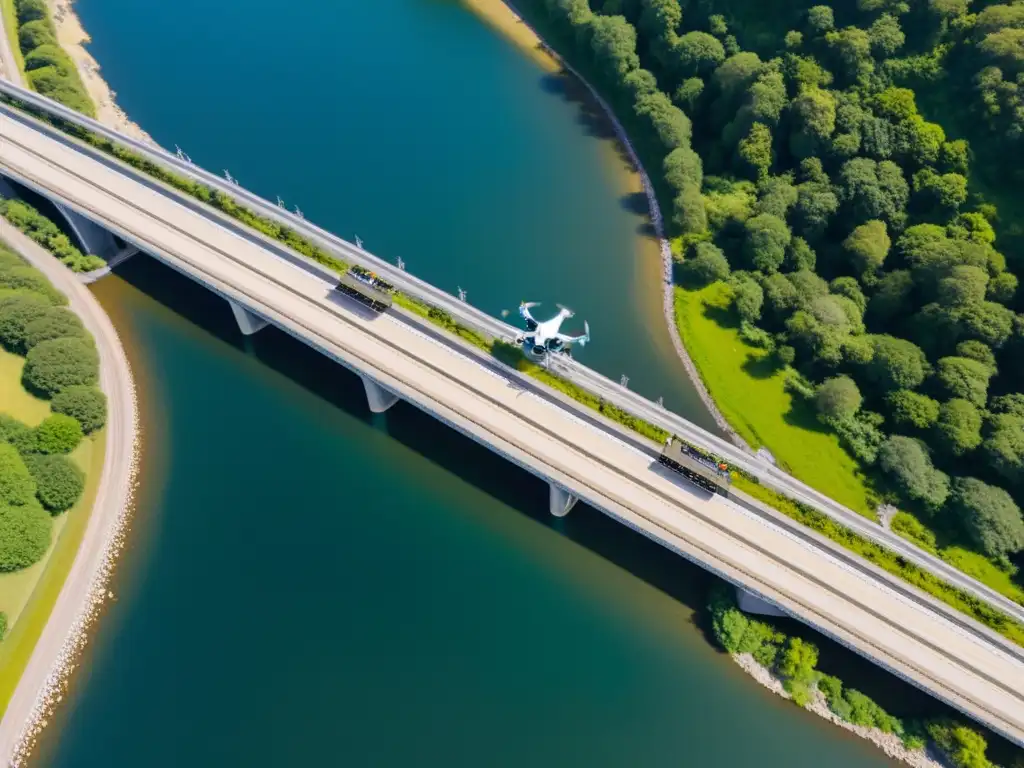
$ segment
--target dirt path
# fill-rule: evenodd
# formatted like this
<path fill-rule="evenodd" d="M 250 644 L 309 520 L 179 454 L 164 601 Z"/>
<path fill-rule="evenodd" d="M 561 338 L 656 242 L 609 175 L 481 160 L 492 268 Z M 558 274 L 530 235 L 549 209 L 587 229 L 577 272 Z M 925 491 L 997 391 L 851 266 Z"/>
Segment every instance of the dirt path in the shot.
<path fill-rule="evenodd" d="M 107 581 L 122 543 L 135 484 L 138 434 L 135 395 L 130 368 L 116 331 L 98 302 L 73 273 L 1 218 L 0 237 L 44 274 L 60 290 L 68 296 L 71 307 L 96 341 L 100 359 L 100 385 L 110 401 L 105 458 L 97 496 L 77 555 L 47 623 L 0 722 L 0 762 L 19 766 L 48 719 L 50 711 L 65 689 L 67 679 L 87 638 L 86 632 L 102 602 L 108 597 Z"/>

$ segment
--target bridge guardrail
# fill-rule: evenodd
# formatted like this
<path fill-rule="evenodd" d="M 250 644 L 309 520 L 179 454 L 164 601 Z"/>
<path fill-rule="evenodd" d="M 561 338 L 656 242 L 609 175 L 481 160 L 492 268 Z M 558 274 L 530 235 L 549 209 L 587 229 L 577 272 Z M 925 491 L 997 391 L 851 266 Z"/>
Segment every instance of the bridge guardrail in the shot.
<path fill-rule="evenodd" d="M 571 382 L 606 399 L 611 404 L 670 433 L 713 452 L 757 478 L 762 484 L 810 507 L 1022 622 L 1024 622 L 1024 607 L 894 533 L 793 478 L 779 468 L 758 459 L 720 437 L 571 359 L 562 361 L 561 374 Z M 515 338 L 519 330 L 361 248 L 239 186 L 159 147 L 124 135 L 55 102 L 0 78 L 0 93 L 122 145 L 169 169 L 232 197 L 259 214 L 297 232 L 328 252 L 376 271 L 408 295 L 442 309 L 459 322 L 496 339 Z M 295 254 L 310 270 L 323 276 L 335 274 L 311 260 Z M 142 176 L 144 172 L 131 168 L 132 172 Z"/>

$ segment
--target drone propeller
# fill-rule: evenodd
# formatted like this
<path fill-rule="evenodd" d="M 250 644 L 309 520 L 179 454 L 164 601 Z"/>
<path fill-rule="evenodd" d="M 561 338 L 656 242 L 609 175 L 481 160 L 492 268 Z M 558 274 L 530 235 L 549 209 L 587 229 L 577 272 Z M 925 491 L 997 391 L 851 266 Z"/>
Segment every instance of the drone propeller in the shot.
<path fill-rule="evenodd" d="M 566 317 L 569 318 L 573 317 L 575 313 L 570 309 L 564 305 L 556 302 L 556 306 L 562 311 L 566 313 Z"/>
<path fill-rule="evenodd" d="M 585 346 L 590 339 L 590 332 L 589 323 L 585 320 L 584 325 L 585 332 L 582 338 L 578 342 L 581 347 Z"/>

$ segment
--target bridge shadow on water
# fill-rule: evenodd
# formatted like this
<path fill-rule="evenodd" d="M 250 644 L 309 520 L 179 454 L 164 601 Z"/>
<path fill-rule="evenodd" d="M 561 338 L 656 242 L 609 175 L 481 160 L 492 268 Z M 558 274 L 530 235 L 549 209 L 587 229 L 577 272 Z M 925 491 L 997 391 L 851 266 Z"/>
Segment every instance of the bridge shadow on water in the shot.
<path fill-rule="evenodd" d="M 402 400 L 385 414 L 370 414 L 359 377 L 280 330 L 270 326 L 247 338 L 240 333 L 226 301 L 148 256 L 140 255 L 117 267 L 116 274 L 131 285 L 217 339 L 246 352 L 332 406 L 387 433 L 390 438 L 537 523 L 543 525 L 623 569 L 694 612 L 690 621 L 714 644 L 705 607 L 708 590 L 717 577 L 581 502 L 564 518 L 554 518 L 548 511 L 548 488 L 544 482 Z M 820 670 L 848 681 L 901 717 L 920 717 L 954 713 L 936 700 L 792 618 L 774 622 L 786 633 L 812 640 L 821 650 Z"/>

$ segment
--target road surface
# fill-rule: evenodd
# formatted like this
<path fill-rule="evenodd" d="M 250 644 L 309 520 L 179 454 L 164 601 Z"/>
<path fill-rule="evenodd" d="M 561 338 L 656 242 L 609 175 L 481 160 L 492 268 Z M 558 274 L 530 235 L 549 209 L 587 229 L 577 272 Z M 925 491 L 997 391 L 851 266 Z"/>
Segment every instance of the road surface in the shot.
<path fill-rule="evenodd" d="M 73 207 L 158 258 L 350 368 L 375 380 L 401 397 L 527 469 L 573 492 L 585 501 L 772 602 L 1014 740 L 1024 745 L 1024 666 L 1019 649 L 968 631 L 935 609 L 927 599 L 911 599 L 870 574 L 836 558 L 828 550 L 720 497 L 710 497 L 652 463 L 650 454 L 564 408 L 527 393 L 512 375 L 497 374 L 453 345 L 411 328 L 400 316 L 375 316 L 336 296 L 327 282 L 277 255 L 273 246 L 233 231 L 156 188 L 139 184 L 108 159 L 102 162 L 20 121 L 6 120 L 0 127 L 0 170 Z"/>

